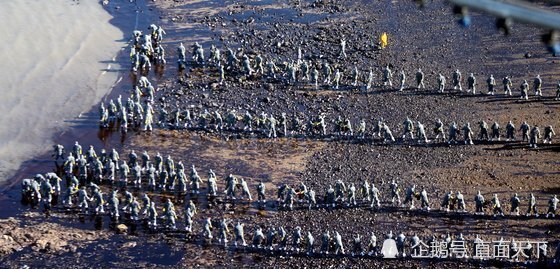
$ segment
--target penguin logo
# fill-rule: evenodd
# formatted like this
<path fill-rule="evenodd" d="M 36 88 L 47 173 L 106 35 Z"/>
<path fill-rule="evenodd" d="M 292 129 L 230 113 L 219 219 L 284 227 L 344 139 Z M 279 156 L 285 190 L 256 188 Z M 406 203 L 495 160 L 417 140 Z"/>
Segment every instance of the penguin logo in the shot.
<path fill-rule="evenodd" d="M 386 240 L 384 240 L 381 252 L 383 254 L 383 258 L 390 258 L 392 259 L 397 257 L 398 252 L 396 244 L 396 242 L 393 238 L 392 240 L 392 231 L 391 233 Z"/>

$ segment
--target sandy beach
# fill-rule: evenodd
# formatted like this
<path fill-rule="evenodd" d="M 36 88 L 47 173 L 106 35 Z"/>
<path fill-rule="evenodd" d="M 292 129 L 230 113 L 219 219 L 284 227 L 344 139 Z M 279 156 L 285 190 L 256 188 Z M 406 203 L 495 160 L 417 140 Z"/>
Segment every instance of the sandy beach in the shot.
<path fill-rule="evenodd" d="M 4 23 L 4 39 L 10 41 L 0 43 L 0 51 L 2 56 L 0 82 L 3 86 L 3 100 L 0 104 L 0 167 L 0 183 L 10 179 L 23 162 L 51 151 L 54 142 L 53 136 L 68 130 L 70 126 L 80 128 L 80 118 L 112 90 L 116 82 L 123 77 L 122 71 L 126 57 L 130 35 L 110 22 L 115 19 L 108 11 L 115 13 L 128 13 L 132 18 L 123 19 L 121 26 L 132 29 L 135 23 L 134 4 L 122 2 L 122 9 L 115 10 L 115 6 L 105 7 L 98 1 L 59 0 L 55 1 L 15 0 L 2 3 L 0 14 Z"/>

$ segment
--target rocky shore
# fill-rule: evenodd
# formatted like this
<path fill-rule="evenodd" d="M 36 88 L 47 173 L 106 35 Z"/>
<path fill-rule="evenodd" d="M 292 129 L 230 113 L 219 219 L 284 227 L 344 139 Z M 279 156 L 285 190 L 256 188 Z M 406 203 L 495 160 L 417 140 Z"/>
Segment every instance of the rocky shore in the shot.
<path fill-rule="evenodd" d="M 425 123 L 431 140 L 433 125 L 438 118 L 447 124 L 455 120 L 461 126 L 468 121 L 475 127 L 478 121 L 499 122 L 503 127 L 511 119 L 518 127 L 524 120 L 532 125 L 560 127 L 560 101 L 554 101 L 557 80 L 558 59 L 548 54 L 541 43 L 539 29 L 516 24 L 510 36 L 504 36 L 494 29 L 494 17 L 475 13 L 472 27 L 465 29 L 457 24 L 449 6 L 442 1 L 432 1 L 422 10 L 412 1 L 326 1 L 324 5 L 301 1 L 299 6 L 290 1 L 271 1 L 211 2 L 187 0 L 159 0 L 149 3 L 156 24 L 164 26 L 168 34 L 164 43 L 169 61 L 163 75 L 148 74 L 157 87 L 155 107 L 173 111 L 178 108 L 200 113 L 205 110 L 264 112 L 278 116 L 282 113 L 311 118 L 323 113 L 332 125 L 337 116 L 342 116 L 356 122 L 361 119 L 368 120 L 368 131 L 379 117 L 392 127 L 395 137 L 400 138 L 402 122 L 408 117 Z M 538 197 L 540 211 L 547 209 L 547 199 L 560 192 L 558 165 L 560 147 L 555 137 L 553 144 L 530 149 L 522 142 L 497 142 L 475 141 L 475 145 L 385 143 L 332 137 L 293 137 L 270 139 L 252 134 L 157 128 L 151 133 L 133 129 L 123 139 L 121 154 L 123 158 L 132 150 L 169 155 L 186 166 L 195 165 L 205 181 L 209 168 L 219 176 L 219 189 L 223 190 L 225 177 L 230 173 L 245 179 L 253 186 L 261 180 L 266 184 L 271 198 L 275 197 L 277 187 L 284 183 L 295 187 L 302 182 L 321 194 L 339 178 L 358 187 L 364 178 L 375 183 L 381 191 L 385 210 L 371 211 L 367 207 L 305 210 L 285 210 L 271 206 L 261 210 L 244 203 L 229 206 L 209 203 L 204 195 L 186 195 L 197 203 L 200 213 L 195 216 L 193 234 L 169 231 L 153 232 L 125 222 L 121 227 L 111 225 L 108 217 L 80 217 L 72 211 L 56 210 L 47 218 L 40 211 L 17 204 L 16 217 L 0 220 L 0 267 L 224 267 L 289 268 L 340 267 L 431 268 L 526 267 L 543 268 L 543 264 L 527 264 L 496 260 L 486 261 L 451 259 L 385 259 L 361 257 L 313 257 L 224 247 L 206 242 L 200 234 L 206 217 L 218 220 L 225 218 L 246 223 L 247 239 L 256 227 L 285 227 L 291 231 L 298 226 L 313 233 L 317 241 L 325 230 L 337 230 L 349 243 L 355 234 L 367 235 L 376 231 L 379 240 L 390 231 L 423 237 L 463 233 L 470 241 L 478 234 L 489 240 L 544 240 L 549 242 L 549 252 L 552 256 L 560 239 L 560 219 L 512 217 L 497 218 L 396 208 L 389 205 L 389 182 L 397 178 L 403 191 L 413 184 L 427 188 L 434 206 L 439 205 L 445 193 L 460 190 L 466 197 L 468 211 L 474 211 L 473 197 L 480 190 L 488 198 L 498 192 L 505 207 L 514 192 L 525 198 L 532 192 Z M 217 67 L 192 65 L 180 73 L 175 66 L 177 44 L 192 45 L 196 40 L 209 52 L 210 45 L 233 48 L 254 57 L 258 54 L 288 62 L 296 58 L 298 45 L 308 61 L 319 63 L 328 58 L 348 76 L 355 65 L 365 74 L 371 67 L 375 73 L 375 85 L 368 95 L 347 85 L 338 90 L 316 89 L 306 83 L 286 84 L 280 81 L 248 77 L 230 77 L 220 86 Z M 513 78 L 516 94 L 523 79 L 531 80 L 539 73 L 544 81 L 543 98 L 532 97 L 529 101 L 502 95 L 501 84 L 497 95 L 473 95 L 449 89 L 446 93 L 436 93 L 436 75 L 440 73 L 449 78 L 457 67 L 465 76 L 472 71 L 478 77 L 480 90 L 486 93 L 485 80 L 492 73 L 498 82 L 506 75 Z M 410 85 L 418 67 L 425 71 L 428 90 L 416 91 L 410 87 L 402 92 L 380 86 L 381 70 L 386 65 L 406 72 Z M 179 222 L 183 223 L 183 197 L 153 193 L 159 204 L 171 197 L 178 208 Z M 347 59 L 338 60 L 338 43 L 341 36 L 348 40 Z M 375 44 L 383 31 L 389 33 L 389 46 L 382 50 L 375 49 Z M 10 202 L 19 201 L 17 184 L 10 193 Z M 53 169 L 49 162 L 45 161 L 45 173 Z"/>

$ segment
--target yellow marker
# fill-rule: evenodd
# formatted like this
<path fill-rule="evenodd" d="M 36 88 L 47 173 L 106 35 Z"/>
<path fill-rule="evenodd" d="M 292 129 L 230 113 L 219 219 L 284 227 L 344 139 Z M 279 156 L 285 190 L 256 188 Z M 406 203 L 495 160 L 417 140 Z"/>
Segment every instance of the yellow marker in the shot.
<path fill-rule="evenodd" d="M 380 39 L 382 49 L 383 48 L 385 48 L 388 44 L 388 37 L 387 33 L 384 32 L 381 36 Z"/>

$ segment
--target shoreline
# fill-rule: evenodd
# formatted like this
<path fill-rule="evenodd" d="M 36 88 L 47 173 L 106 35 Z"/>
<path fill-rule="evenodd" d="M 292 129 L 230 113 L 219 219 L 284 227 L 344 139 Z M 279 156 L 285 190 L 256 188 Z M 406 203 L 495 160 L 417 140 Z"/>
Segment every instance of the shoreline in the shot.
<path fill-rule="evenodd" d="M 105 102 L 109 99 L 114 99 L 120 94 L 127 95 L 131 86 L 128 51 L 130 42 L 136 14 L 134 10 L 139 10 L 148 16 L 140 16 L 137 23 L 148 26 L 153 15 L 151 10 L 153 7 L 148 5 L 148 1 L 143 0 L 137 7 L 124 7 L 111 2 L 107 5 L 102 5 L 102 1 L 97 2 L 105 12 L 112 16 L 110 23 L 120 29 L 123 33 L 127 46 L 121 48 L 113 57 L 108 64 L 111 68 L 103 71 L 100 76 L 107 72 L 114 72 L 118 73 L 110 89 L 102 96 L 100 100 L 89 108 L 85 107 L 77 117 L 65 120 L 68 125 L 62 130 L 52 135 L 51 140 L 56 144 L 62 144 L 71 145 L 76 141 L 89 143 L 86 147 L 91 144 L 98 149 L 109 146 L 120 149 L 123 143 L 119 133 L 111 132 L 108 136 L 101 134 L 98 122 L 98 108 L 101 102 Z M 36 155 L 36 157 L 23 161 L 18 169 L 13 172 L 13 176 L 0 183 L 0 203 L 19 205 L 19 185 L 24 178 L 28 178 L 38 173 L 45 173 L 53 170 L 52 149 L 45 153 Z M 17 209 L 21 206 L 0 208 L 0 219 L 14 216 L 22 212 Z M 123 2 L 124 5 L 132 5 L 131 3 Z M 130 11 L 123 12 L 126 8 Z M 68 153 L 71 148 L 66 148 Z"/>
<path fill-rule="evenodd" d="M 10 30 L 3 36 L 11 42 L 5 42 L 0 46 L 5 53 L 2 66 L 6 71 L 0 77 L 4 87 L 3 93 L 4 104 L 0 106 L 0 110 L 3 115 L 0 122 L 3 127 L 0 131 L 0 180 L 3 184 L 13 178 L 24 162 L 50 151 L 52 139 L 72 125 L 72 121 L 109 91 L 110 87 L 117 79 L 118 66 L 113 60 L 121 48 L 123 32 L 109 22 L 113 17 L 96 1 L 59 1 L 55 3 L 39 2 L 33 4 L 28 0 L 14 0 L 6 4 L 0 13 L 7 20 L 5 28 Z"/>
<path fill-rule="evenodd" d="M 539 199 L 539 210 L 545 208 L 545 196 L 556 192 L 554 157 L 559 155 L 557 138 L 552 149 L 526 150 L 521 142 L 509 148 L 500 143 L 479 142 L 472 146 L 436 144 L 432 145 L 389 145 L 345 139 L 282 138 L 271 140 L 251 133 L 245 136 L 226 132 L 156 129 L 150 133 L 130 131 L 126 140 L 121 140 L 119 131 L 114 131 L 107 140 L 99 140 L 97 124 L 86 124 L 97 119 L 96 106 L 77 121 L 75 129 L 60 135 L 69 147 L 78 133 L 88 130 L 82 137 L 96 142 L 95 149 L 116 147 L 123 161 L 130 149 L 139 154 L 146 149 L 152 158 L 156 151 L 183 162 L 188 171 L 191 164 L 196 166 L 205 182 L 208 169 L 216 171 L 220 192 L 225 186 L 223 179 L 230 173 L 247 179 L 252 189 L 260 179 L 266 183 L 269 202 L 274 202 L 277 187 L 284 183 L 296 188 L 300 182 L 317 191 L 319 197 L 338 179 L 360 186 L 362 179 L 372 180 L 381 190 L 384 209 L 378 211 L 370 210 L 365 201 L 357 208 L 342 204 L 334 210 L 324 206 L 311 211 L 298 202 L 294 211 L 273 205 L 260 209 L 249 201 L 213 204 L 205 195 L 187 193 L 184 197 L 151 191 L 152 199 L 161 206 L 166 198 L 171 198 L 178 209 L 178 230 L 161 229 L 154 232 L 134 222 L 130 233 L 120 234 L 106 215 L 102 216 L 101 236 L 60 257 L 55 253 L 44 260 L 48 264 L 71 262 L 87 266 L 94 264 L 103 267 L 195 266 L 216 267 L 248 266 L 263 267 L 291 267 L 295 264 L 308 267 L 351 266 L 370 268 L 381 267 L 436 267 L 525 266 L 519 263 L 488 261 L 383 259 L 331 255 L 308 257 L 303 252 L 287 253 L 234 248 L 205 240 L 200 234 L 206 217 L 213 217 L 216 226 L 219 219 L 237 220 L 247 225 L 246 238 L 259 226 L 266 230 L 283 226 L 290 233 L 296 225 L 315 236 L 317 250 L 321 234 L 326 231 L 340 231 L 350 251 L 355 234 L 362 235 L 364 246 L 368 235 L 375 231 L 379 239 L 388 232 L 414 232 L 423 238 L 463 233 L 471 240 L 476 232 L 496 240 L 501 236 L 507 239 L 533 238 L 546 234 L 553 248 L 560 238 L 558 219 L 492 218 L 459 213 L 450 215 L 436 209 L 445 192 L 461 190 L 467 198 L 469 212 L 474 211 L 473 197 L 477 189 L 483 189 L 487 199 L 492 191 L 499 193 L 503 204 L 508 204 L 509 194 L 515 191 L 524 196 L 535 191 Z M 428 124 L 441 117 L 447 124 L 452 120 L 469 121 L 491 118 L 503 124 L 513 116 L 517 125 L 522 118 L 541 125 L 549 121 L 557 127 L 558 103 L 550 100 L 525 102 L 483 95 L 472 96 L 426 92 L 381 90 L 364 95 L 353 91 L 314 91 L 273 82 L 260 85 L 258 79 L 248 80 L 248 85 L 230 78 L 223 87 L 210 88 L 214 81 L 214 68 L 195 66 L 189 71 L 187 84 L 175 79 L 175 44 L 184 39 L 186 48 L 196 40 L 214 39 L 215 43 L 250 47 L 255 44 L 260 53 L 288 57 L 296 55 L 294 47 L 289 45 L 276 50 L 272 41 L 259 39 L 259 34 L 291 42 L 310 37 L 304 48 L 306 54 L 336 56 L 335 40 L 342 34 L 350 36 L 359 30 L 370 32 L 379 29 L 376 22 L 350 24 L 351 18 L 322 19 L 301 28 L 298 23 L 272 24 L 286 20 L 281 14 L 300 14 L 296 8 L 283 6 L 260 10 L 258 4 L 226 6 L 225 11 L 178 21 L 167 21 L 169 17 L 188 16 L 201 4 L 196 1 L 157 1 L 153 11 L 166 30 L 174 33 L 165 40 L 168 62 L 164 77 L 156 79 L 156 85 L 166 88 L 155 97 L 165 97 L 170 110 L 183 105 L 225 113 L 228 108 L 266 112 L 277 116 L 283 112 L 303 111 L 311 117 L 326 110 L 330 121 L 339 115 L 356 120 L 367 117 L 369 131 L 372 121 L 382 116 L 393 127 L 399 126 L 409 114 Z M 451 68 L 454 47 L 442 49 L 436 54 L 429 51 L 413 52 L 396 38 L 383 54 L 355 55 L 367 49 L 364 44 L 354 44 L 349 54 L 359 64 L 380 67 L 384 60 L 394 58 L 419 59 L 433 65 L 433 73 Z M 403 194 L 412 183 L 427 186 L 434 213 L 401 208 L 390 203 L 388 181 L 397 178 Z M 59 229 L 80 227 L 86 233 L 97 229 L 97 218 L 77 217 L 74 213 L 56 212 L 54 217 L 46 218 L 37 210 L 17 205 L 18 218 L 28 221 L 55 223 Z M 195 233 L 184 233 L 183 202 L 193 198 L 200 212 L 194 220 Z M 435 8 L 423 10 L 435 19 L 427 24 L 448 34 L 456 30 L 452 27 L 442 28 L 441 2 Z M 354 11 L 365 16 L 384 7 L 384 3 L 371 2 L 365 7 L 334 6 L 333 10 Z M 529 74 L 526 70 L 551 58 L 540 55 L 542 59 L 519 59 L 519 65 L 510 65 L 514 72 Z M 398 35 L 420 39 L 414 32 L 415 26 L 402 19 L 403 29 Z M 37 159 L 26 169 L 46 173 L 39 166 L 52 168 L 52 161 Z M 124 75 L 119 89 L 115 88 L 104 100 L 113 98 L 130 85 Z M 409 12 L 414 3 L 395 3 L 395 10 Z M 223 27 L 223 32 L 208 29 L 199 19 Z M 471 47 L 461 35 L 452 35 L 450 44 L 462 42 Z M 495 50 L 474 56 L 474 60 L 487 59 Z M 476 28 L 475 38 L 492 32 L 487 29 Z M 493 66 L 489 63 L 476 72 L 486 74 Z M 12 198 L 19 197 L 18 185 L 11 188 Z M 184 32 L 214 33 L 210 36 L 188 35 Z M 332 11 L 308 8 L 308 14 Z M 474 69 L 470 59 L 459 67 Z M 553 111 L 543 116 L 535 113 L 545 108 Z M 36 254 L 30 253 L 24 260 L 35 262 Z M 397 61 L 412 72 L 416 66 Z M 410 20 L 422 19 L 422 14 L 412 13 Z M 146 189 L 133 189 L 137 198 Z M 8 260 L 10 265 L 20 265 L 21 261 Z M 103 184 L 105 193 L 114 187 Z M 207 56 L 210 43 L 204 41 Z M 521 28 L 517 34 L 528 32 L 527 28 Z M 123 215 L 121 223 L 131 224 Z M 269 18 L 266 23 L 258 22 L 263 17 Z M 539 161 L 543 156 L 553 162 Z M 78 140 L 84 149 L 89 146 Z M 498 42 L 508 43 L 493 36 Z M 494 60 L 503 60 L 500 54 Z M 401 134 L 395 130 L 395 138 Z"/>

